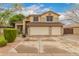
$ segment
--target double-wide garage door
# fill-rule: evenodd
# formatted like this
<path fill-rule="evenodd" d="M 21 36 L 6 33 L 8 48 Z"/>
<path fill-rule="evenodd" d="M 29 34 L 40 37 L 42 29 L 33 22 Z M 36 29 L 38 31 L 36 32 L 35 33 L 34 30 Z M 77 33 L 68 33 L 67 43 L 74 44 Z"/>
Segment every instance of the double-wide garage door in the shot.
<path fill-rule="evenodd" d="M 61 33 L 62 30 L 62 27 L 30 27 L 29 30 L 29 35 L 62 35 L 62 31 Z"/>

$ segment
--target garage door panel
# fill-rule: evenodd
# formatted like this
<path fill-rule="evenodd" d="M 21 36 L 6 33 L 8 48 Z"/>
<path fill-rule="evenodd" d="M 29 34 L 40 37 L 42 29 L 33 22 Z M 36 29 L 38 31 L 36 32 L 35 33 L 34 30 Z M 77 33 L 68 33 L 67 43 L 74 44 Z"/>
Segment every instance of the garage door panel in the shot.
<path fill-rule="evenodd" d="M 49 35 L 49 27 L 30 27 L 30 35 Z"/>

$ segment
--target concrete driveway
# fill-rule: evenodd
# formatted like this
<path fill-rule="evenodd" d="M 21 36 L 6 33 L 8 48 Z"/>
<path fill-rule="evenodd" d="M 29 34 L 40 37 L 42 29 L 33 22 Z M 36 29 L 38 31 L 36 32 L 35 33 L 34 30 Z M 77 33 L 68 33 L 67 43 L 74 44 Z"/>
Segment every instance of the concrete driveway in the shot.
<path fill-rule="evenodd" d="M 41 38 L 35 37 L 34 38 L 30 37 L 31 40 L 27 41 L 24 41 L 28 38 L 23 38 L 17 37 L 16 41 L 14 43 L 10 44 L 5 47 L 2 48 L 1 46 L 0 51 L 0 55 L 21 55 L 25 56 L 28 55 L 26 56 L 31 55 L 35 55 L 33 56 L 38 55 L 50 55 L 57 56 L 55 55 L 62 56 L 60 55 L 64 56 L 63 55 L 67 56 L 71 56 L 72 55 L 77 56 L 78 55 L 79 57 L 79 36 L 77 35 L 63 35 L 65 36 L 51 37 L 45 37 Z M 35 50 L 35 54 L 34 52 Z"/>

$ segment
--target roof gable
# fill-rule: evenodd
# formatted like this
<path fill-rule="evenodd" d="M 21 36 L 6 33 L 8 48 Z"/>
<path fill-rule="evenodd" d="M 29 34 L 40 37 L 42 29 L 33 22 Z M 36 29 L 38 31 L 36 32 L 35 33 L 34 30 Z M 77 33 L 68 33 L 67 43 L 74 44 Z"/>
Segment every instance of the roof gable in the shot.
<path fill-rule="evenodd" d="M 60 15 L 52 11 L 46 11 L 48 12 L 44 12 L 44 13 L 40 15 L 43 15 L 48 13 L 51 14 L 49 13 L 54 14 L 60 16 Z"/>
<path fill-rule="evenodd" d="M 61 16 L 59 14 L 52 11 L 49 11 L 45 12 L 41 14 L 33 14 L 26 17 L 35 16 L 41 16 L 45 14 L 50 13 L 54 14 L 58 16 Z"/>

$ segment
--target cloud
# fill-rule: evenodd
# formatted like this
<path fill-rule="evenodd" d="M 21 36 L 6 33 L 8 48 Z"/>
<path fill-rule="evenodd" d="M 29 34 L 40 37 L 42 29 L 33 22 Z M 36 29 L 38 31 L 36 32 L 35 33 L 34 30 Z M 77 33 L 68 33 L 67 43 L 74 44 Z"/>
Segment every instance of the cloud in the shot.
<path fill-rule="evenodd" d="M 64 20 L 65 16 L 63 15 L 66 13 L 58 13 L 60 14 L 59 19 L 60 20 Z"/>
<path fill-rule="evenodd" d="M 66 11 L 68 12 L 60 13 L 61 15 L 59 18 L 60 22 L 66 25 L 75 23 L 76 20 L 78 22 L 77 16 L 76 18 L 74 14 L 73 15 L 71 11 Z M 75 13 L 76 13 L 76 12 L 75 11 Z"/>
<path fill-rule="evenodd" d="M 44 7 L 44 5 L 42 4 L 34 4 L 32 5 L 24 8 L 23 7 L 21 11 L 16 11 L 16 13 L 21 13 L 27 16 L 27 15 L 34 14 L 40 14 L 44 12 L 48 11 L 49 8 Z"/>

